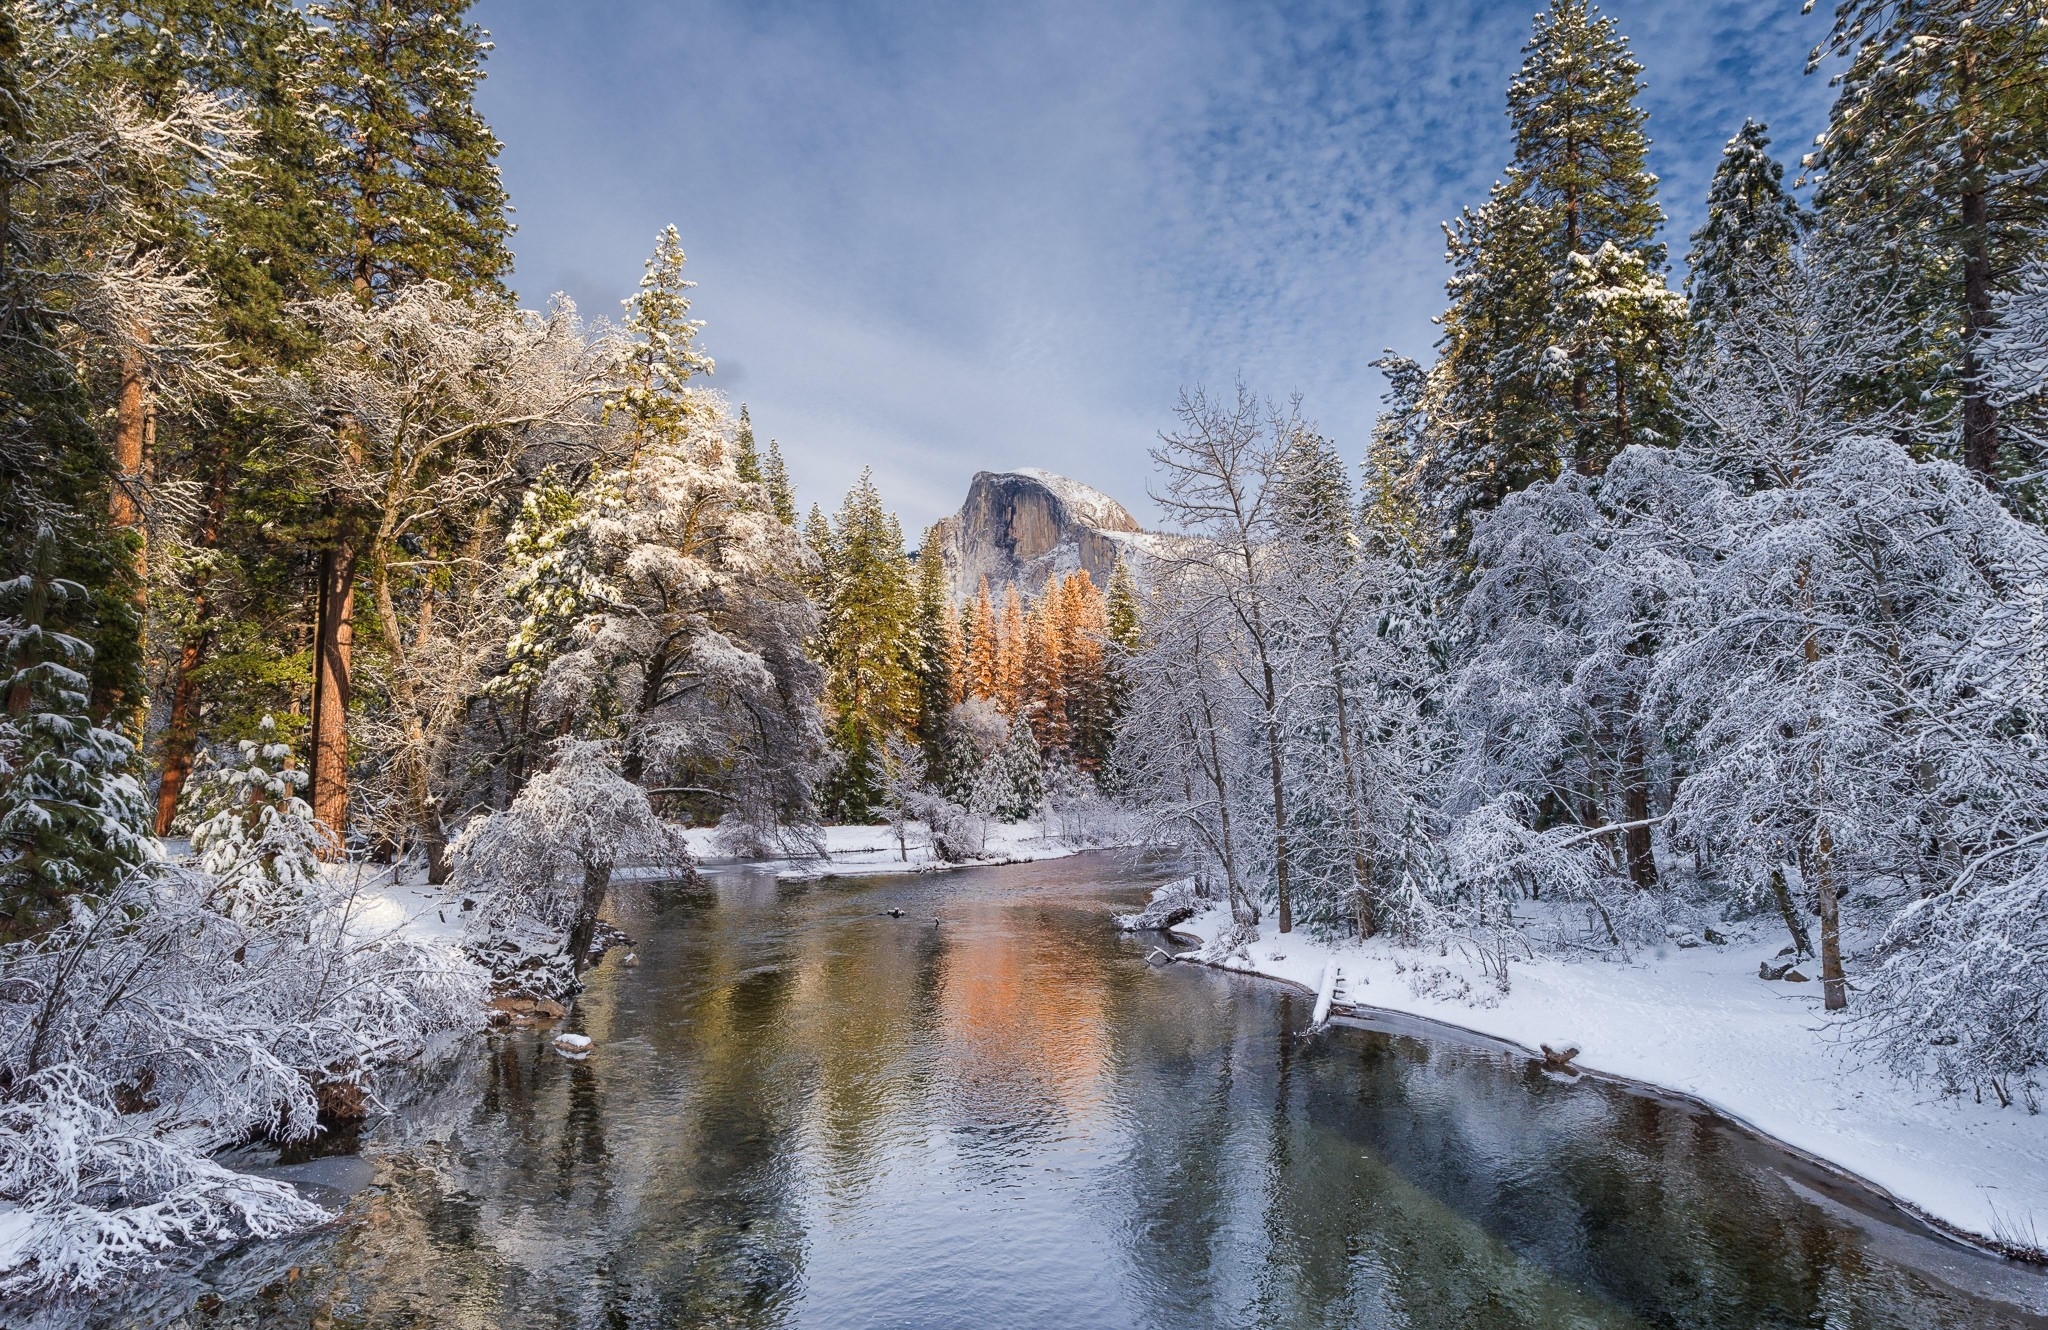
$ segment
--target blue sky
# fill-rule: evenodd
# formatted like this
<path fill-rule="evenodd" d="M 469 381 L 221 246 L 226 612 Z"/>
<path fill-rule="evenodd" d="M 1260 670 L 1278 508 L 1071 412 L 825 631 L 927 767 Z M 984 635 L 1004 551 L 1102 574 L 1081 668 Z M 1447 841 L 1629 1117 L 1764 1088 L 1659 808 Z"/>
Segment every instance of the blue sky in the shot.
<path fill-rule="evenodd" d="M 1385 385 L 1368 363 L 1386 346 L 1426 358 L 1443 298 L 1442 221 L 1482 198 L 1509 158 L 1504 96 L 1537 5 L 1437 0 L 1253 3 L 923 2 L 807 4 L 787 0 L 480 0 L 475 13 L 497 42 L 479 100 L 506 146 L 501 162 L 516 208 L 517 287 L 528 304 L 565 290 L 592 316 L 615 314 L 663 224 L 680 227 L 719 388 L 750 407 L 759 434 L 781 439 L 803 503 L 831 507 L 865 464 L 911 531 L 956 507 L 974 470 L 1038 464 L 1103 487 L 1145 516 L 1149 448 L 1184 383 L 1302 394 L 1306 411 L 1354 458 L 1361 452 Z M 1618 0 L 1607 5 L 1646 67 L 1646 104 L 1674 259 L 1682 257 L 1721 146 L 1748 114 L 1770 122 L 1777 152 L 1792 163 L 1825 121 L 1829 90 L 1803 63 L 1828 21 L 1791 0 Z"/>

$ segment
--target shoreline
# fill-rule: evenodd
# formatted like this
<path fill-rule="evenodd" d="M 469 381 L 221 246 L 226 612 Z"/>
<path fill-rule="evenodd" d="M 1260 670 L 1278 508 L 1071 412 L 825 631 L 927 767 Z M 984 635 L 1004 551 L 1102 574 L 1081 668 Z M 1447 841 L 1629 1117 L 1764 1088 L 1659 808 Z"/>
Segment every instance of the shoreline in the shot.
<path fill-rule="evenodd" d="M 1942 1241 L 2019 1266 L 2030 1276 L 2048 1278 L 2048 1243 L 2041 1240 L 2041 1224 L 2048 1215 L 2048 1115 L 2030 1115 L 2021 1107 L 1966 1115 L 1967 1101 L 1938 1101 L 1955 1115 L 1950 1126 L 2010 1138 L 2035 1123 L 2036 1150 L 2017 1159 L 1994 1140 L 1972 1153 L 1938 1147 L 1959 1145 L 1957 1136 L 1900 1145 L 1889 1168 L 1872 1168 L 1856 1160 L 1864 1144 L 1838 1140 L 1832 1150 L 1811 1116 L 1787 1120 L 1782 1086 L 1761 1087 L 1753 1108 L 1686 1075 L 1645 1074 L 1641 1056 L 1617 1056 L 1625 1069 L 1606 1063 L 1598 1039 L 1574 1040 L 1589 1060 L 1572 1062 L 1572 1070 L 1639 1093 L 1671 1100 L 1714 1114 L 1753 1138 L 1895 1210 Z M 1388 981 L 1408 972 L 1458 973 L 1456 960 L 1376 941 L 1331 947 L 1291 933 L 1276 956 L 1273 937 L 1261 935 L 1244 956 L 1210 958 L 1188 950 L 1175 960 L 1294 988 L 1313 999 L 1326 960 L 1360 976 L 1377 1001 L 1365 1000 L 1355 988 L 1331 1008 L 1331 1019 L 1371 1030 L 1376 1016 L 1443 1032 L 1543 1062 L 1542 1039 L 1529 1034 L 1532 1019 L 1548 1019 L 1564 1034 L 1575 1017 L 1552 1014 L 1538 1002 L 1459 1000 Z M 1854 1099 L 1876 1098 L 1878 1112 L 1911 1119 L 1900 1136 L 1927 1129 L 1927 1093 L 1903 1082 L 1875 1080 L 1885 1074 L 1844 1066 L 1817 1071 L 1802 1088 L 1855 1086 Z M 1552 980 L 1561 972 L 1629 971 L 1639 978 L 1656 974 L 1653 965 L 1539 961 L 1518 963 L 1514 978 L 1519 983 L 1537 972 Z M 1162 931 L 1176 943 L 1205 949 L 1225 911 L 1214 907 Z M 1988 1194 L 1973 1215 L 1955 1187 L 1901 1185 L 1902 1176 L 1930 1170 Z M 2023 1194 L 2005 1222 L 1989 1195 L 2018 1173 Z M 1605 995 L 1580 988 L 1572 1008 L 1577 1019 L 1598 1030 L 1597 1010 Z M 1831 1060 L 1840 1051 L 1804 1021 L 1789 1022 L 1816 1047 L 1805 1050 Z M 1751 977 L 1760 990 L 1772 986 Z M 2026 1231 L 2034 1241 L 2011 1236 Z"/>

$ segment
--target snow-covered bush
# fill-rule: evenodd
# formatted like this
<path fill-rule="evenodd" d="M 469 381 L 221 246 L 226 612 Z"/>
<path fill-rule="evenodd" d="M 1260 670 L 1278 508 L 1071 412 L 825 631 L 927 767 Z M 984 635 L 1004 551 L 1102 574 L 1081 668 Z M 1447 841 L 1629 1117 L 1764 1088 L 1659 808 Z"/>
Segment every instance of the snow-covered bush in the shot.
<path fill-rule="evenodd" d="M 505 811 L 476 817 L 456 842 L 457 880 L 463 892 L 481 902 L 466 927 L 465 948 L 489 969 L 499 988 L 522 990 L 536 997 L 560 997 L 574 991 L 595 937 L 615 868 L 631 860 L 681 878 L 694 874 L 693 859 L 681 832 L 654 815 L 646 790 L 619 774 L 611 744 L 571 738 L 556 744 L 551 765 L 533 778 Z"/>
<path fill-rule="evenodd" d="M 265 715 L 260 723 L 264 741 L 243 740 L 239 745 L 240 763 L 209 768 L 194 784 L 192 798 L 203 819 L 193 830 L 191 840 L 200 870 L 214 880 L 218 908 L 238 920 L 269 916 L 293 909 L 306 894 L 319 870 L 320 854 L 333 840 L 298 794 L 308 781 L 305 772 L 290 767 L 290 747 L 276 741 L 274 719 Z"/>
<path fill-rule="evenodd" d="M 285 1233 L 325 1219 L 325 1213 L 284 1184 L 242 1176 L 212 1161 L 215 1151 L 254 1137 L 301 1140 L 318 1131 L 323 1107 L 359 1109 L 372 1100 L 378 1067 L 416 1056 L 437 1033 L 472 1027 L 479 1017 L 483 977 L 457 956 L 357 930 L 359 910 L 343 875 L 314 876 L 294 897 L 277 896 L 244 918 L 231 917 L 212 878 L 190 870 L 159 866 L 132 873 L 97 898 L 74 897 L 65 923 L 0 953 L 0 1297 L 42 1296 L 88 1290 L 179 1245 Z"/>

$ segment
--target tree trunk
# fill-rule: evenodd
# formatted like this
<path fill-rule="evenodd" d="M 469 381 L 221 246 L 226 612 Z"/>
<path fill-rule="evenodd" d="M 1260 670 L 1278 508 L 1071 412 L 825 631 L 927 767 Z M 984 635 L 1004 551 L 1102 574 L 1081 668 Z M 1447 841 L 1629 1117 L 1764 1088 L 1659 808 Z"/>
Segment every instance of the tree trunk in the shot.
<path fill-rule="evenodd" d="M 1374 902 L 1369 888 L 1370 868 L 1366 854 L 1361 819 L 1362 789 L 1357 775 L 1349 728 L 1347 694 L 1344 685 L 1340 646 L 1334 629 L 1329 635 L 1332 663 L 1332 681 L 1336 706 L 1340 754 L 1345 774 L 1347 805 L 1346 812 L 1347 830 L 1351 843 L 1355 887 L 1358 901 L 1358 930 L 1360 938 L 1369 938 L 1377 934 L 1379 926 Z"/>
<path fill-rule="evenodd" d="M 1819 829 L 1816 868 L 1818 908 L 1821 927 L 1821 974 L 1824 992 L 1824 1008 L 1829 1011 L 1844 1010 L 1848 1004 L 1839 933 L 1839 911 L 1832 862 L 1832 838 L 1826 823 L 1822 822 Z"/>
<path fill-rule="evenodd" d="M 1959 56 L 1959 109 L 1965 121 L 1958 145 L 1965 183 L 1960 197 L 1964 284 L 1962 444 L 1965 466 L 1994 486 L 2000 445 L 1998 418 L 1979 348 L 1994 321 L 1988 190 L 1984 141 L 1974 124 L 1979 107 L 1974 75 L 1975 54 L 1966 43 Z"/>
<path fill-rule="evenodd" d="M 196 672 L 210 635 L 203 628 L 187 637 L 181 647 L 175 670 L 170 714 L 161 749 L 162 766 L 154 825 L 155 834 L 160 837 L 169 835 L 183 790 L 191 774 L 195 755 L 200 687 Z"/>
<path fill-rule="evenodd" d="M 315 671 L 312 716 L 313 741 L 310 768 L 310 802 L 314 815 L 330 833 L 329 857 L 338 858 L 345 847 L 348 809 L 348 756 L 347 715 L 352 689 L 350 676 L 353 636 L 353 597 L 357 554 L 352 541 L 345 538 L 323 553 L 320 560 L 315 642 Z"/>
<path fill-rule="evenodd" d="M 609 861 L 595 862 L 585 860 L 582 889 L 576 916 L 565 944 L 575 973 L 581 975 L 595 934 L 599 914 L 608 892 L 613 870 Z"/>
<path fill-rule="evenodd" d="M 1650 816 L 1648 783 L 1645 772 L 1646 756 L 1641 724 L 1631 723 L 1623 754 L 1623 821 L 1632 824 L 1623 834 L 1624 851 L 1631 882 L 1640 890 L 1656 886 L 1657 872 L 1654 856 L 1651 827 L 1646 824 Z"/>
<path fill-rule="evenodd" d="M 1266 726 L 1274 815 L 1277 929 L 1282 935 L 1291 931 L 1292 920 L 1285 790 L 1281 739 L 1277 711 L 1277 689 L 1271 662 L 1262 660 L 1267 708 Z"/>
<path fill-rule="evenodd" d="M 1814 949 L 1808 933 L 1800 921 L 1798 911 L 1789 891 L 1783 869 L 1774 866 L 1770 874 L 1770 882 L 1775 900 L 1794 943 L 1795 958 L 1814 955 Z"/>
<path fill-rule="evenodd" d="M 141 353 L 129 349 L 120 355 L 113 458 L 117 474 L 109 502 L 110 519 L 118 529 L 141 531 L 142 515 L 138 499 L 145 471 L 145 447 L 149 410 Z M 138 546 L 137 563 L 138 578 L 146 566 Z M 138 331 L 138 340 L 147 343 L 147 332 Z"/>

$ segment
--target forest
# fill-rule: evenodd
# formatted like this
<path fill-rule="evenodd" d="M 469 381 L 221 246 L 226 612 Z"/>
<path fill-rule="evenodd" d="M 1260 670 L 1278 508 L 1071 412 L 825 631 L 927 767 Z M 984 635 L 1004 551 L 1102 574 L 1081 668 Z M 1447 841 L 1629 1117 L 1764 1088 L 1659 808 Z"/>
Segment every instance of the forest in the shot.
<path fill-rule="evenodd" d="M 483 1024 L 490 995 L 564 1001 L 607 943 L 606 901 L 621 868 L 693 871 L 683 827 L 709 827 L 734 857 L 819 856 L 827 824 L 914 826 L 940 860 L 982 858 L 989 828 L 1050 809 L 1186 861 L 1195 893 L 1228 902 L 1241 945 L 1265 931 L 1476 946 L 1505 988 L 1518 955 L 1617 952 L 1750 917 L 1769 919 L 1862 1056 L 1941 1092 L 2036 1112 L 2048 1040 L 2048 20 L 2031 0 L 1844 0 L 1810 60 L 1837 84 L 1828 129 L 1791 171 L 1753 120 L 1725 145 L 1701 226 L 1673 263 L 1640 101 L 1646 75 L 1615 23 L 1581 0 L 1549 0 L 1505 95 L 1514 151 L 1494 189 L 1445 225 L 1448 296 L 1429 363 L 1387 353 L 1385 412 L 1348 446 L 1280 385 L 1189 386 L 1151 450 L 1162 532 L 1100 587 L 1085 571 L 954 601 L 932 536 L 915 551 L 872 480 L 802 516 L 781 448 L 719 391 L 674 227 L 662 232 L 616 322 L 513 294 L 510 207 L 475 93 L 491 43 L 462 0 L 7 0 L 0 4 L 0 1084 L 0 1298 L 88 1292 L 181 1246 L 296 1232 L 326 1213 L 285 1184 L 234 1172 L 213 1156 L 249 1138 L 302 1139 L 375 1110 L 380 1072 Z M 464 905 L 460 948 L 363 928 L 352 868 L 415 874 Z"/>

